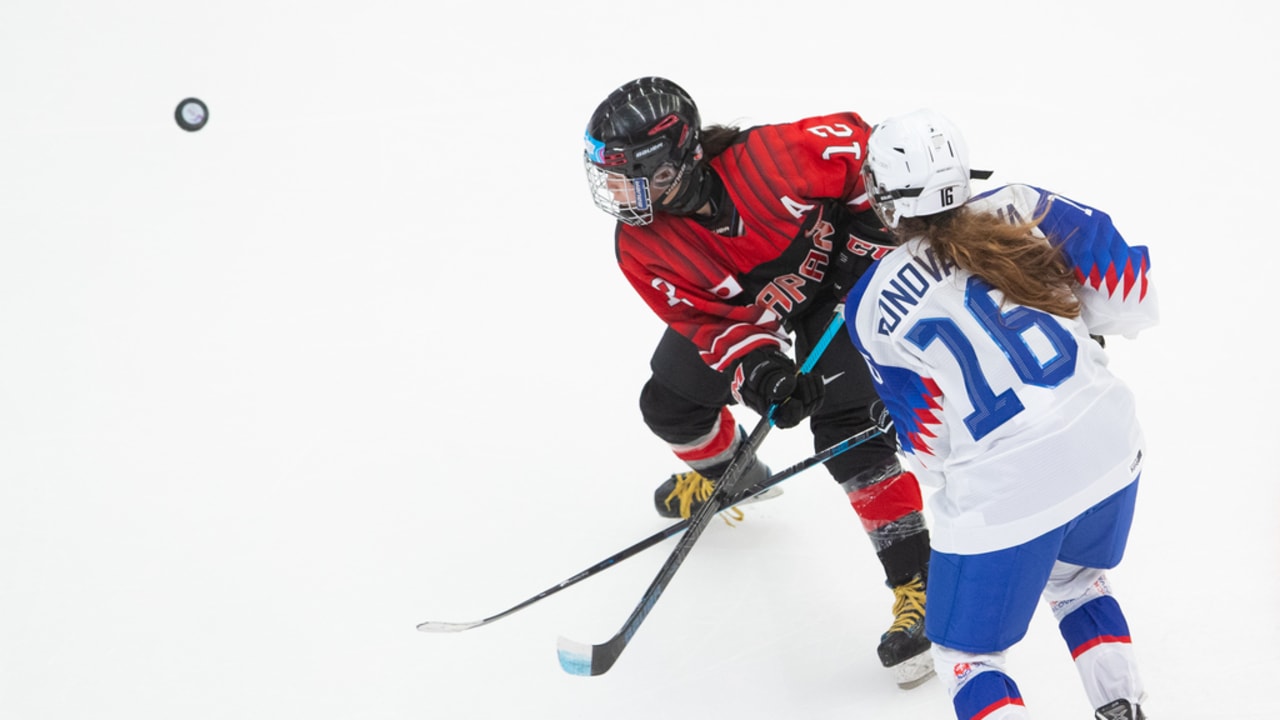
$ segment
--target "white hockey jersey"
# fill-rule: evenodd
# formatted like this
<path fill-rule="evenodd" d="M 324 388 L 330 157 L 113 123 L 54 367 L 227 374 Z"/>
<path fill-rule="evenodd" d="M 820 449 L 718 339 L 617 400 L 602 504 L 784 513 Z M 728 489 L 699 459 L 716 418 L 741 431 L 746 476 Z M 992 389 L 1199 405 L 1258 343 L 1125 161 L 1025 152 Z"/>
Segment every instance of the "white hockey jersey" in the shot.
<path fill-rule="evenodd" d="M 1157 297 L 1147 275 L 1151 264 L 1146 247 L 1127 245 L 1104 212 L 1028 185 L 1008 185 L 971 199 L 968 205 L 1021 223 L 1049 209 L 1038 228 L 1057 240 L 1081 281 L 1082 317 L 1069 319 L 1004 301 L 1003 294 L 965 270 L 938 262 L 926 242 L 917 238 L 892 251 L 863 276 L 847 297 L 850 336 L 868 361 L 880 395 L 895 423 L 901 450 L 922 483 L 939 489 L 930 496 L 932 545 L 941 552 L 975 554 L 1015 546 L 1055 528 L 1135 480 L 1142 467 L 1144 445 L 1131 391 L 1107 369 L 1107 353 L 1089 335 L 1133 335 L 1158 321 Z"/>

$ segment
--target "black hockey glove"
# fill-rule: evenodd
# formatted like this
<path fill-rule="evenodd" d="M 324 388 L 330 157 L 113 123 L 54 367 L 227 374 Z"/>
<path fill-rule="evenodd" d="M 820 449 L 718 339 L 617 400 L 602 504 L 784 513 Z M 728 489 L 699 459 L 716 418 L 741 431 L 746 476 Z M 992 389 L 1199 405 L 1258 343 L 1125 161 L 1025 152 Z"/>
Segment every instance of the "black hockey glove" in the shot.
<path fill-rule="evenodd" d="M 874 261 L 886 254 L 897 245 L 897 241 L 891 232 L 885 229 L 874 211 L 868 210 L 852 215 L 846 229 L 848 236 L 843 246 L 836 248 L 832 269 L 834 286 L 838 297 L 843 298 Z"/>
<path fill-rule="evenodd" d="M 765 417 L 772 406 L 777 405 L 773 415 L 774 425 L 779 428 L 794 427 L 820 407 L 823 397 L 824 385 L 820 376 L 809 374 L 798 375 L 795 363 L 776 348 L 755 350 L 747 355 L 734 370 L 731 386 L 734 395 L 739 401 Z"/>

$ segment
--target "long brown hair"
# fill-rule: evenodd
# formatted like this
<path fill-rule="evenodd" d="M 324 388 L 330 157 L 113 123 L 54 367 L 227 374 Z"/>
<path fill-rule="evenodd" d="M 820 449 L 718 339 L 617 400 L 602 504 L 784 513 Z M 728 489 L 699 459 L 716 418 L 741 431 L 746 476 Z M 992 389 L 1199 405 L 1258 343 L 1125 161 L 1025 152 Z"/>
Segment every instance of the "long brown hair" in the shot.
<path fill-rule="evenodd" d="M 705 160 L 710 160 L 723 152 L 735 141 L 742 131 L 739 127 L 731 125 L 723 125 L 717 124 L 701 128 L 699 141 L 702 145 Z"/>
<path fill-rule="evenodd" d="M 1081 311 L 1080 302 L 1073 292 L 1078 280 L 1053 238 L 1047 239 L 1033 231 L 1040 218 L 1018 224 L 1011 224 L 999 216 L 963 207 L 934 215 L 902 219 L 895 233 L 903 239 L 924 235 L 940 261 L 948 261 L 982 279 L 1003 293 L 1008 301 L 1067 318 L 1077 318 Z"/>

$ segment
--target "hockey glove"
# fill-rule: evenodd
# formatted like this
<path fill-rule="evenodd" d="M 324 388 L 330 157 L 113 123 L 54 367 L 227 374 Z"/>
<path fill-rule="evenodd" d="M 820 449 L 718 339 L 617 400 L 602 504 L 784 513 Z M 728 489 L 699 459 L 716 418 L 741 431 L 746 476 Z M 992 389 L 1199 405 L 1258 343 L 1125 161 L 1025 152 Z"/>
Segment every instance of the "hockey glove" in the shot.
<path fill-rule="evenodd" d="M 844 297 L 847 293 L 874 261 L 881 258 L 896 246 L 897 242 L 892 233 L 885 229 L 874 211 L 868 210 L 852 215 L 847 226 L 848 236 L 845 246 L 837 248 L 832 266 L 833 282 L 838 297 Z"/>
<path fill-rule="evenodd" d="M 796 366 L 792 360 L 775 348 L 762 348 L 749 353 L 736 367 L 732 375 L 731 389 L 736 399 L 764 417 L 776 405 L 772 417 L 774 425 L 779 428 L 791 428 L 818 409 L 822 402 L 824 387 L 821 377 L 805 373 L 798 375 Z"/>

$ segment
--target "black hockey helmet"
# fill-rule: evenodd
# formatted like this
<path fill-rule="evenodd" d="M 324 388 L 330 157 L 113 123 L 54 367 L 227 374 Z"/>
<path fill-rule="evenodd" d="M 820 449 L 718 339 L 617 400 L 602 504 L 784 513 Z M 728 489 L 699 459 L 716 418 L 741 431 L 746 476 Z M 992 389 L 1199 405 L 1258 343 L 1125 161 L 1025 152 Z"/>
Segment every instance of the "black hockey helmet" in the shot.
<path fill-rule="evenodd" d="M 629 224 L 646 224 L 652 219 L 652 203 L 690 171 L 702 155 L 699 141 L 700 119 L 697 107 L 689 94 L 676 83 L 662 77 L 643 77 L 631 81 L 614 90 L 597 108 L 589 120 L 585 134 L 584 162 L 595 202 L 602 209 Z"/>
<path fill-rule="evenodd" d="M 664 165 L 680 166 L 691 156 L 697 143 L 700 120 L 696 105 L 687 92 L 674 82 L 660 77 L 644 77 L 629 82 L 616 89 L 597 107 L 588 124 L 586 132 L 587 151 L 592 163 L 608 171 L 620 173 L 628 177 L 652 177 Z"/>

